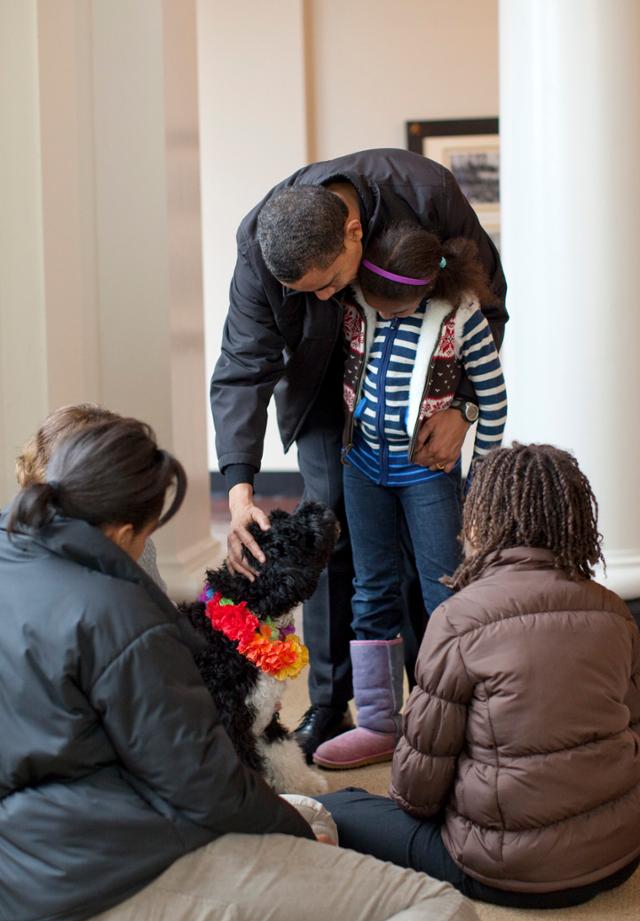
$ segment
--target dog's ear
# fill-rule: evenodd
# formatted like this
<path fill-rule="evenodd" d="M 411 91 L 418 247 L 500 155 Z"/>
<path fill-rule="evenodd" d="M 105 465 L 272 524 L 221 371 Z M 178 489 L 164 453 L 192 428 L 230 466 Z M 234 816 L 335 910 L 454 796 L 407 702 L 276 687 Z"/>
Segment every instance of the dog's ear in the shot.
<path fill-rule="evenodd" d="M 269 515 L 269 519 L 272 523 L 276 521 L 281 521 L 286 519 L 290 517 L 290 514 L 282 509 L 276 508 L 271 511 Z"/>
<path fill-rule="evenodd" d="M 205 579 L 206 583 L 210 585 L 214 582 L 216 574 L 220 570 L 215 570 L 207 569 L 205 572 Z"/>
<path fill-rule="evenodd" d="M 306 501 L 297 507 L 295 515 L 301 518 L 315 517 L 319 517 L 325 512 L 329 511 L 328 507 L 319 502 L 311 501 Z"/>
<path fill-rule="evenodd" d="M 252 522 L 248 527 L 249 531 L 259 545 L 266 540 L 268 540 L 269 531 L 264 531 L 257 522 Z M 275 508 L 269 512 L 269 521 L 271 525 L 276 525 L 285 521 L 292 517 L 289 513 L 279 508 Z"/>
<path fill-rule="evenodd" d="M 253 522 L 247 527 L 250 533 L 260 547 L 264 548 L 272 546 L 274 534 L 271 529 L 264 531 L 257 522 Z M 275 531 L 284 524 L 295 517 L 282 509 L 276 508 L 269 513 L 269 520 L 272 527 Z M 249 564 L 256 569 L 260 569 L 261 565 L 245 547 L 245 555 Z"/>

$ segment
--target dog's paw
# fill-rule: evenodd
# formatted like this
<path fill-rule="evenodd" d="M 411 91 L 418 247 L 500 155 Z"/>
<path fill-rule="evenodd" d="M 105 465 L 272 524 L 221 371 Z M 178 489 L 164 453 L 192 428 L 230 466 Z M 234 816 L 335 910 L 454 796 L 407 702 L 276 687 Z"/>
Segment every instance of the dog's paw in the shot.
<path fill-rule="evenodd" d="M 270 743 L 262 737 L 257 743 L 259 752 L 263 759 L 265 766 L 265 779 L 274 790 L 279 793 L 298 793 L 311 796 L 326 792 L 328 788 L 327 780 L 317 771 L 307 765 L 302 750 L 292 737 Z"/>
<path fill-rule="evenodd" d="M 301 778 L 301 782 L 296 792 L 312 797 L 318 795 L 328 792 L 329 785 L 327 779 L 318 771 L 307 766 L 307 771 L 305 776 Z"/>

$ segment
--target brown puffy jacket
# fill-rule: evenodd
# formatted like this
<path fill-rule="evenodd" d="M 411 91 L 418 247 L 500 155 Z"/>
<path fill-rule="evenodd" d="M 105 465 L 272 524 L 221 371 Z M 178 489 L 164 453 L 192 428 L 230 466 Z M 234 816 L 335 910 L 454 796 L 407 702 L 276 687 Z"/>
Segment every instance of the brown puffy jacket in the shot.
<path fill-rule="evenodd" d="M 466 873 L 496 888 L 533 892 L 553 891 L 580 886 L 607 877 L 640 855 L 640 634 L 623 600 L 593 581 L 570 581 L 563 572 L 553 568 L 551 552 L 541 549 L 515 548 L 501 552 L 477 580 L 442 604 L 432 616 L 418 658 L 415 687 L 405 708 L 403 736 L 394 755 L 390 793 L 403 809 L 420 818 L 434 816 L 444 808 L 443 840 L 450 854 Z"/>

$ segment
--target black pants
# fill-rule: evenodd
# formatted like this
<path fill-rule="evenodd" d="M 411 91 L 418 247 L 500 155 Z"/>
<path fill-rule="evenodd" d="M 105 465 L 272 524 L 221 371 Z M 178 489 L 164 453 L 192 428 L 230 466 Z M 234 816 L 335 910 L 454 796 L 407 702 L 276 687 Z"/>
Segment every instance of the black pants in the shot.
<path fill-rule="evenodd" d="M 303 499 L 321 502 L 333 509 L 341 524 L 341 534 L 328 566 L 322 575 L 315 593 L 303 607 L 304 639 L 310 654 L 309 691 L 311 704 L 344 710 L 352 696 L 351 670 L 349 643 L 354 637 L 351 629 L 353 584 L 354 575 L 350 543 L 343 498 L 341 453 L 343 421 L 342 388 L 342 355 L 337 349 L 328 368 L 322 389 L 315 401 L 296 440 L 299 466 L 304 482 Z M 418 650 L 426 625 L 426 618 L 420 585 L 413 561 L 407 532 L 403 557 L 406 571 L 403 587 L 405 618 L 402 635 L 405 642 L 405 663 L 411 685 Z"/>
<path fill-rule="evenodd" d="M 469 898 L 507 907 L 537 909 L 563 908 L 584 903 L 600 893 L 618 886 L 629 878 L 640 863 L 640 858 L 605 879 L 576 888 L 544 893 L 509 892 L 486 885 L 465 874 L 450 856 L 442 840 L 439 822 L 434 820 L 425 821 L 414 818 L 403 811 L 389 798 L 373 795 L 356 788 L 347 789 L 316 797 L 332 814 L 338 828 L 341 846 L 426 873 L 437 879 L 449 882 Z"/>
<path fill-rule="evenodd" d="M 316 591 L 303 607 L 303 622 L 304 640 L 309 649 L 310 664 L 309 677 L 309 695 L 312 704 L 344 710 L 352 696 L 351 669 L 348 643 L 353 637 L 351 630 L 351 608 L 353 565 L 342 491 L 342 466 L 340 458 L 342 418 L 340 398 L 321 394 L 321 398 L 316 401 L 297 440 L 299 468 L 304 480 L 303 501 L 310 500 L 321 502 L 333 509 L 340 523 L 341 532 L 329 563 L 320 578 Z"/>

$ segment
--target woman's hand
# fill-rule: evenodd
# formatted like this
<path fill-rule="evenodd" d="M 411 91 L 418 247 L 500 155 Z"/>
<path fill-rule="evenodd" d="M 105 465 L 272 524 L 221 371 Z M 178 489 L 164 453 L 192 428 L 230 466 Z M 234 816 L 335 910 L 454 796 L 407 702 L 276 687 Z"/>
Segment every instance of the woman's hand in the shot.
<path fill-rule="evenodd" d="M 317 834 L 316 838 L 318 842 L 327 844 L 337 846 L 335 841 L 330 838 L 327 834 Z"/>
<path fill-rule="evenodd" d="M 255 570 L 248 564 L 244 556 L 245 547 L 261 564 L 265 561 L 265 556 L 257 543 L 250 533 L 248 527 L 252 522 L 256 522 L 263 531 L 270 529 L 269 517 L 253 503 L 253 489 L 251 485 L 246 483 L 238 483 L 229 492 L 229 506 L 231 517 L 230 529 L 227 538 L 228 555 L 226 561 L 228 571 L 246 576 L 250 581 L 254 581 L 256 574 Z"/>
<path fill-rule="evenodd" d="M 460 411 L 454 408 L 450 408 L 436 413 L 425 421 L 420 428 L 417 439 L 418 448 L 414 453 L 411 460 L 434 471 L 443 471 L 447 473 L 452 470 L 461 453 L 462 447 L 469 425 Z"/>

